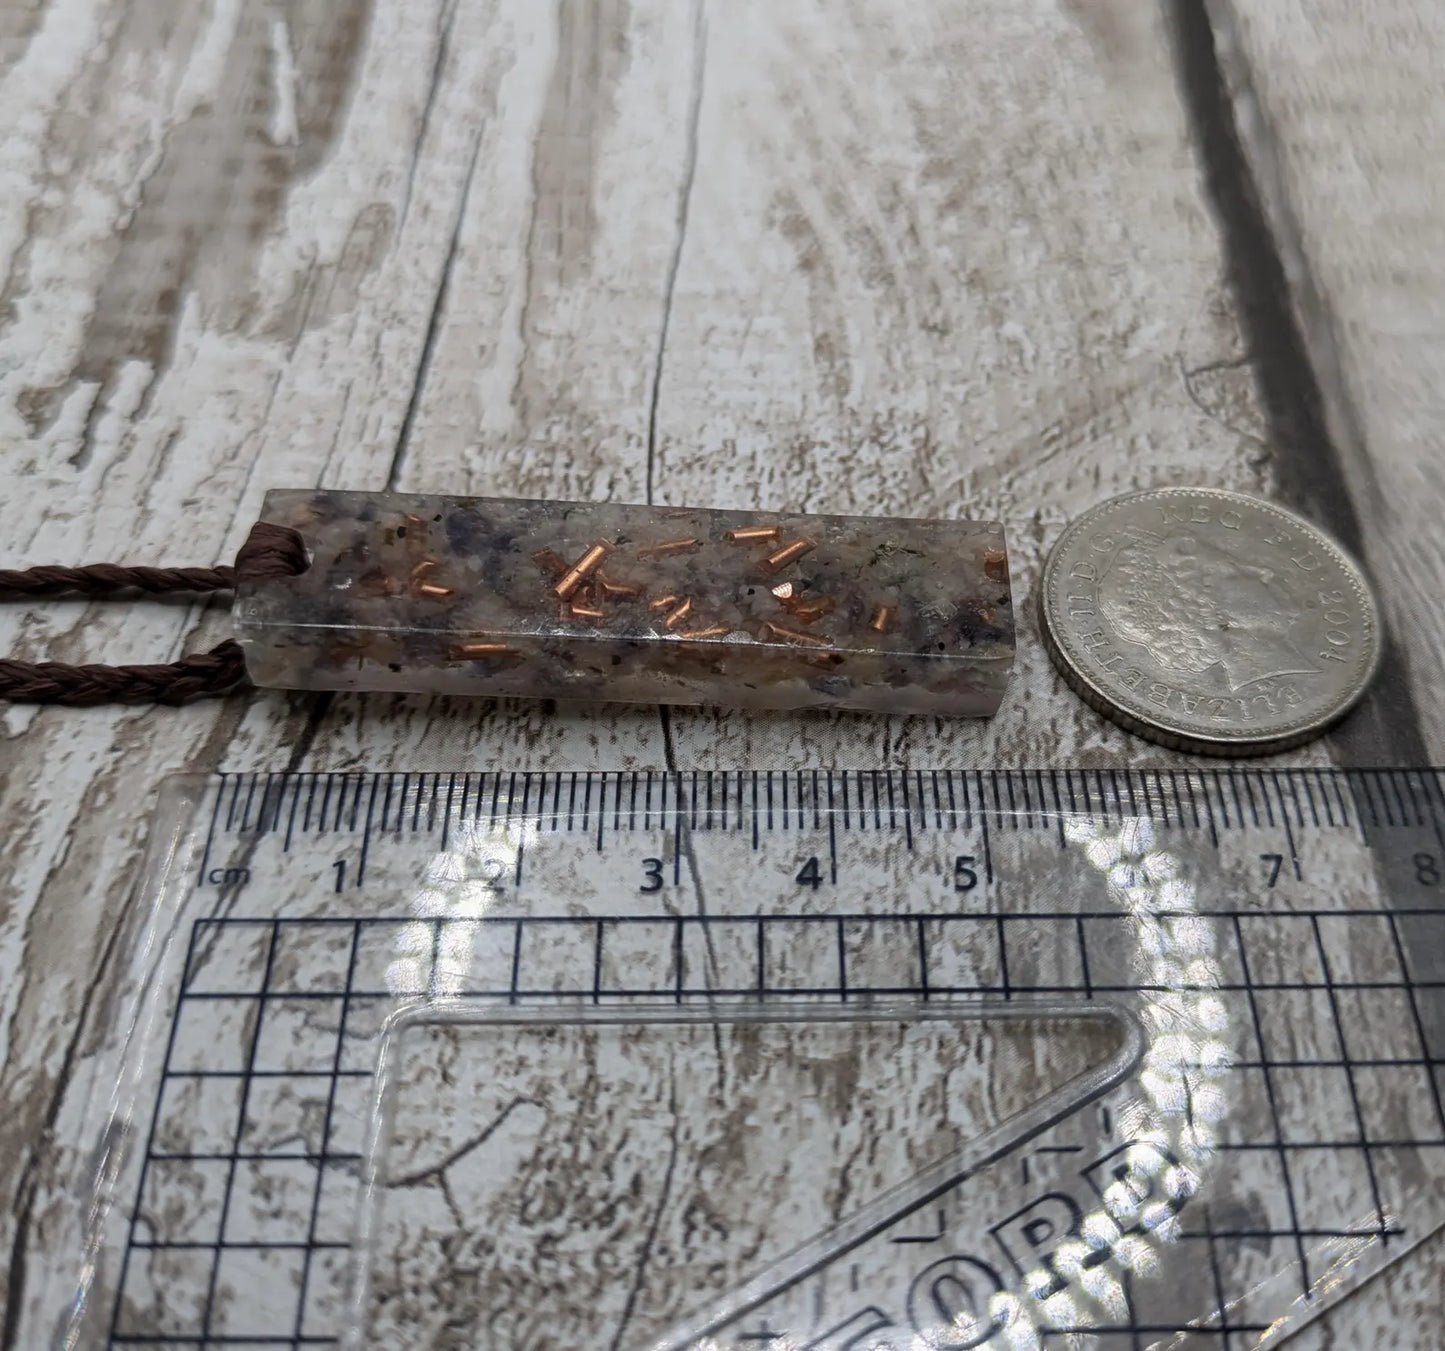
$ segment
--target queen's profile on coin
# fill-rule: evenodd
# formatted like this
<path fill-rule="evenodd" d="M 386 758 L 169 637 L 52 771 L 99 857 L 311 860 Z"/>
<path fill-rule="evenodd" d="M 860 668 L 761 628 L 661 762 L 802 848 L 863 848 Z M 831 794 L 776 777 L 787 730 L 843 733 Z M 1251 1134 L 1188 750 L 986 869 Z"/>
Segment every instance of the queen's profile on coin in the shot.
<path fill-rule="evenodd" d="M 1219 672 L 1224 687 L 1233 693 L 1266 678 L 1315 673 L 1320 665 L 1307 657 L 1295 639 L 1294 629 L 1310 622 L 1299 586 L 1291 592 L 1285 574 L 1231 549 L 1232 540 L 1202 538 L 1187 525 L 1162 533 L 1133 529 L 1101 576 L 1098 593 L 1100 611 L 1120 638 L 1143 646 L 1156 664 L 1182 676 Z"/>

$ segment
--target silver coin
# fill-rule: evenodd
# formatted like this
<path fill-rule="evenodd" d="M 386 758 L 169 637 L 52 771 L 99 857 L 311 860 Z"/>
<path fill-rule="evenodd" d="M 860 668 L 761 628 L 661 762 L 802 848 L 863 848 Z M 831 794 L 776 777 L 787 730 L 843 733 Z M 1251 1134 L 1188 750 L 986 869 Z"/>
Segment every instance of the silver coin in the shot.
<path fill-rule="evenodd" d="M 1042 629 L 1050 654 L 1072 688 L 1100 712 L 1136 734 L 1178 749 L 1217 755 L 1265 754 L 1301 744 L 1320 734 L 1360 699 L 1378 665 L 1382 640 L 1378 610 L 1360 568 L 1322 531 L 1296 514 L 1256 498 L 1223 490 L 1180 488 L 1133 493 L 1101 504 L 1070 524 L 1049 554 L 1039 597 Z"/>

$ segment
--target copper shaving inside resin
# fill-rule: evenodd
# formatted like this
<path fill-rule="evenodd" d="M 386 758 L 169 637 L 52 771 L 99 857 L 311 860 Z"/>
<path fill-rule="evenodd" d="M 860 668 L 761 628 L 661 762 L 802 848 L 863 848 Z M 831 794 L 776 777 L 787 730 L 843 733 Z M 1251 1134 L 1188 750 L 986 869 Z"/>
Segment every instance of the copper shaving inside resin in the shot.
<path fill-rule="evenodd" d="M 725 532 L 724 538 L 732 543 L 771 542 L 780 540 L 782 536 L 782 527 L 777 525 L 769 526 L 743 527 L 731 529 Z"/>
<path fill-rule="evenodd" d="M 436 584 L 424 583 L 416 588 L 417 594 L 428 598 L 439 599 L 453 595 L 453 588 Z"/>
<path fill-rule="evenodd" d="M 969 622 L 976 626 L 993 626 L 997 621 L 996 609 L 979 599 L 970 598 L 961 603 L 960 609 L 962 613 L 968 617 Z"/>
<path fill-rule="evenodd" d="M 812 623 L 832 612 L 837 605 L 831 597 L 823 596 L 811 601 L 796 603 L 788 607 L 792 615 L 798 622 L 806 624 Z"/>
<path fill-rule="evenodd" d="M 680 638 L 689 640 L 708 639 L 727 635 L 730 631 L 727 625 L 721 624 L 716 624 L 700 628 L 684 630 L 679 633 Z"/>
<path fill-rule="evenodd" d="M 770 621 L 764 624 L 764 630 L 768 635 L 788 641 L 813 646 L 828 646 L 827 640 L 813 634 L 785 627 Z"/>
<path fill-rule="evenodd" d="M 763 560 L 763 568 L 772 571 L 777 571 L 816 548 L 815 542 L 804 536 L 784 546 Z"/>
<path fill-rule="evenodd" d="M 555 551 L 549 548 L 535 550 L 530 556 L 533 561 L 546 572 L 555 577 L 560 577 L 567 573 L 568 565 L 565 559 Z"/>
<path fill-rule="evenodd" d="M 881 634 L 889 631 L 896 613 L 896 606 L 891 604 L 879 604 L 874 609 L 867 628 Z"/>
<path fill-rule="evenodd" d="M 770 588 L 771 594 L 778 600 L 779 604 L 801 623 L 812 623 L 836 609 L 836 602 L 831 596 L 803 593 L 790 581 Z"/>
<path fill-rule="evenodd" d="M 1004 581 L 1008 579 L 1007 551 L 999 549 L 985 549 L 983 557 L 985 575 L 992 580 Z"/>
<path fill-rule="evenodd" d="M 522 653 L 508 644 L 499 642 L 475 642 L 456 645 L 450 651 L 450 659 L 455 660 L 482 660 L 506 657 L 520 657 Z"/>
<path fill-rule="evenodd" d="M 689 597 L 681 602 L 665 619 L 665 626 L 670 630 L 675 629 L 693 610 L 693 600 Z"/>
<path fill-rule="evenodd" d="M 649 602 L 649 609 L 656 611 L 665 611 L 678 604 L 679 598 L 676 594 L 666 594 Z"/>
<path fill-rule="evenodd" d="M 694 537 L 686 537 L 638 547 L 638 557 L 661 557 L 675 555 L 689 551 L 699 546 L 699 540 Z"/>
<path fill-rule="evenodd" d="M 366 598 L 396 595 L 401 590 L 401 585 L 395 576 L 379 566 L 361 575 L 357 580 L 355 586 L 356 594 Z"/>
<path fill-rule="evenodd" d="M 587 578 L 599 568 L 602 562 L 612 550 L 612 546 L 604 541 L 598 541 L 591 546 L 577 563 L 571 567 L 554 588 L 554 593 L 564 600 L 569 598 Z"/>

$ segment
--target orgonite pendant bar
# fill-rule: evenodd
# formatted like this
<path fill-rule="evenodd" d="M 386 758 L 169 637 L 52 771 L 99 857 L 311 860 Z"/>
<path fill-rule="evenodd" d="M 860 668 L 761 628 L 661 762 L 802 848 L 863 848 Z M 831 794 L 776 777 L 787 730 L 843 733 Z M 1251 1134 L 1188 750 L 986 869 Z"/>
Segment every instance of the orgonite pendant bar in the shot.
<path fill-rule="evenodd" d="M 311 558 L 302 575 L 240 585 L 235 618 L 249 673 L 257 685 L 288 688 L 404 691 L 785 709 L 821 707 L 966 716 L 991 716 L 1000 703 L 1013 662 L 1014 623 L 1003 529 L 994 523 L 828 516 L 588 503 L 302 490 L 269 492 L 262 519 L 298 530 Z"/>

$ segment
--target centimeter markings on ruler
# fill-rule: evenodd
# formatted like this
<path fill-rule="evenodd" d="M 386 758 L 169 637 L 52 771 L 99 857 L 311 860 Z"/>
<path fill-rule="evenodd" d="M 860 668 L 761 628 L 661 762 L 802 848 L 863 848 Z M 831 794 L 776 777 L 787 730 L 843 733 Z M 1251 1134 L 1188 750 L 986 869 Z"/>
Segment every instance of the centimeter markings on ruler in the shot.
<path fill-rule="evenodd" d="M 1297 870 L 1296 830 L 1345 831 L 1368 843 L 1382 831 L 1409 829 L 1431 834 L 1445 854 L 1445 789 L 1439 769 L 1275 769 L 1226 767 L 1189 770 L 901 770 L 553 771 L 258 773 L 223 775 L 213 803 L 199 876 L 205 878 L 216 836 L 281 836 L 283 853 L 327 835 L 360 837 L 361 849 L 354 883 L 363 884 L 370 844 L 396 835 L 439 834 L 443 851 L 455 825 L 525 818 L 539 834 L 583 834 L 602 852 L 608 836 L 657 830 L 749 833 L 755 850 L 765 835 L 791 831 L 898 833 L 912 849 L 915 833 L 961 831 L 980 833 L 986 882 L 993 883 L 992 833 L 1048 830 L 1063 847 L 1063 819 L 1069 815 L 1092 816 L 1104 824 L 1145 815 L 1162 828 L 1206 833 L 1216 845 L 1222 835 L 1252 830 L 1283 831 Z M 681 867 L 681 849 L 674 849 L 674 871 Z"/>
<path fill-rule="evenodd" d="M 433 925 L 432 963 L 435 967 L 448 915 L 392 914 L 387 905 L 355 904 L 371 850 L 374 881 L 427 863 L 438 850 L 461 849 L 492 829 L 507 829 L 520 883 L 524 848 L 546 857 L 544 839 L 575 859 L 645 838 L 647 854 L 671 854 L 674 883 L 692 850 L 729 868 L 752 852 L 816 853 L 808 883 L 816 888 L 825 849 L 837 880 L 854 881 L 847 849 L 880 845 L 896 861 L 942 853 L 948 892 L 956 854 L 977 870 L 966 874 L 967 887 L 1009 880 L 1011 870 L 1066 848 L 1065 819 L 1092 816 L 1103 827 L 1145 817 L 1159 830 L 1185 832 L 1200 853 L 1225 844 L 1237 869 L 1240 848 L 1271 850 L 1256 885 L 1273 888 L 1275 877 L 1302 879 L 1299 860 L 1334 836 L 1331 866 L 1355 845 L 1369 853 L 1379 887 L 1366 911 L 1286 905 L 1290 920 L 1312 927 L 1321 969 L 1272 979 L 1247 963 L 1244 927 L 1256 913 L 1246 898 L 1225 895 L 1229 908 L 1208 910 L 1239 954 L 1241 978 L 1218 987 L 1245 1002 L 1253 1037 L 1236 1067 L 1258 1075 L 1263 1086 L 1259 1134 L 1221 1145 L 1221 1150 L 1278 1154 L 1291 1218 L 1278 1232 L 1207 1230 L 1211 1263 L 1218 1241 L 1293 1240 L 1304 1297 L 1311 1297 L 1309 1241 L 1357 1242 L 1358 1227 L 1310 1224 L 1295 1214 L 1286 1150 L 1360 1151 L 1382 1242 L 1397 1235 L 1376 1178 L 1375 1151 L 1435 1144 L 1430 1132 L 1367 1140 L 1354 1078 L 1357 1069 L 1419 1067 L 1429 1080 L 1428 1099 L 1445 1133 L 1440 1049 L 1431 1041 L 1419 994 L 1445 987 L 1438 969 L 1412 970 L 1397 923 L 1441 909 L 1424 905 L 1445 891 L 1445 783 L 1436 769 L 1315 770 L 1219 767 L 1183 770 L 1104 770 L 622 771 L 375 772 L 223 775 L 210 789 L 195 833 L 206 837 L 199 881 L 207 881 L 211 860 L 262 857 L 274 868 L 288 856 L 300 866 L 341 851 L 354 866 L 341 873 L 355 903 L 336 912 L 323 904 L 281 913 L 207 913 L 193 924 L 183 971 L 189 973 L 200 945 L 223 929 L 268 928 L 263 986 L 257 991 L 190 989 L 183 975 L 170 1036 L 174 1047 L 181 1005 L 237 999 L 341 1001 L 330 1098 L 340 1077 L 371 1075 L 366 1067 L 341 1068 L 352 1002 L 386 999 L 395 993 L 386 980 L 356 976 L 363 937 L 397 923 Z M 1121 918 L 1118 908 L 1046 912 L 999 904 L 996 890 L 986 906 L 870 913 L 852 909 L 813 913 L 521 913 L 462 919 L 476 943 L 460 995 L 492 1002 L 571 997 L 688 1000 L 719 997 L 895 995 L 1083 997 L 1144 994 L 1159 988 L 1090 967 L 1095 936 L 1085 923 Z M 1326 994 L 1342 1060 L 1281 1058 L 1261 1029 L 1256 996 L 1272 990 Z M 1270 1075 L 1304 1070 L 1345 1072 L 1351 1112 L 1334 1138 L 1285 1139 Z M 1377 989 L 1405 991 L 1418 1057 L 1359 1058 L 1346 1039 L 1337 993 Z M 1319 916 L 1383 915 L 1400 975 L 1386 979 L 1377 971 L 1331 970 L 1320 932 Z M 286 933 L 324 935 L 331 948 L 349 956 L 344 988 L 270 990 L 275 955 Z M 956 970 L 934 962 L 933 925 L 997 929 L 996 964 Z M 1012 922 L 1050 925 L 1060 953 L 1077 944 L 1077 964 L 1022 974 L 1011 960 Z M 828 940 L 798 946 L 815 966 L 770 965 L 773 951 L 795 944 L 798 923 L 836 926 L 836 966 L 826 962 Z M 727 931 L 737 936 L 721 979 L 692 964 L 699 949 L 684 942 Z M 858 961 L 845 928 L 854 923 L 894 927 L 876 936 L 881 959 Z M 1133 1313 L 1110 1331 L 1139 1337 L 1187 1329 L 1141 1321 Z M 1231 1321 L 1216 1262 L 1221 1338 L 1266 1326 Z M 672 968 L 642 970 L 632 954 L 672 952 Z M 604 968 L 611 935 L 626 930 L 621 961 Z M 259 1033 L 253 1032 L 244 1081 L 275 1071 L 254 1066 Z M 578 872 L 579 887 L 601 874 L 614 881 L 611 867 Z M 647 858 L 648 871 L 620 886 L 630 894 L 660 860 Z M 757 955 L 755 974 L 747 968 L 749 925 Z M 550 941 L 563 928 L 580 940 L 571 946 Z M 1100 1129 L 1111 1142 L 1115 1128 L 1105 1109 Z M 158 1095 L 145 1166 L 155 1149 Z M 765 1327 L 741 1340 L 777 1340 Z M 548 935 L 530 957 L 533 931 Z M 891 1242 L 932 1242 L 934 1238 L 896 1236 Z M 1419 876 L 1417 860 L 1427 858 L 1430 876 Z M 314 1213 L 306 1246 L 316 1246 Z M 1412 880 L 1441 890 L 1414 891 Z M 203 1345 L 213 1344 L 208 1315 Z M 1079 1116 L 1081 1139 L 1092 1128 Z M 1031 1184 L 1024 1154 L 1023 1187 Z"/>

